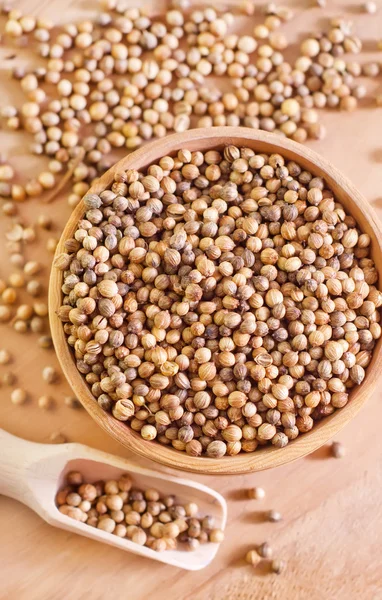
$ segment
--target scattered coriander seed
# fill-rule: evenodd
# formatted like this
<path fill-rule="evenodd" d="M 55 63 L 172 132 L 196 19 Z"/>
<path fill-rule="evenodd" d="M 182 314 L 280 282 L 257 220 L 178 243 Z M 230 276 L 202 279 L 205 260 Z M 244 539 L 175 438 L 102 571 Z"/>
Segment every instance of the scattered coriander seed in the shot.
<path fill-rule="evenodd" d="M 11 402 L 16 405 L 20 405 L 24 404 L 27 400 L 28 399 L 28 395 L 26 391 L 24 389 L 20 388 L 15 388 L 11 393 Z"/>
<path fill-rule="evenodd" d="M 250 564 L 254 567 L 258 565 L 261 560 L 261 557 L 255 549 L 253 549 L 248 551 L 245 558 L 246 562 Z"/>
<path fill-rule="evenodd" d="M 334 441 L 331 445 L 331 453 L 333 457 L 338 458 L 342 458 L 345 456 L 346 452 L 344 445 L 342 443 Z"/>
<path fill-rule="evenodd" d="M 60 444 L 67 443 L 67 437 L 61 432 L 55 432 L 50 435 L 49 440 L 52 443 L 56 444 Z"/>
<path fill-rule="evenodd" d="M 39 262 L 35 261 L 28 261 L 24 266 L 24 273 L 29 276 L 35 275 L 39 273 L 42 269 L 42 265 Z"/>
<path fill-rule="evenodd" d="M 377 11 L 377 3 L 372 0 L 368 0 L 362 5 L 364 12 L 368 13 L 369 14 L 375 14 Z"/>
<path fill-rule="evenodd" d="M 17 299 L 17 293 L 15 289 L 13 288 L 6 288 L 3 292 L 1 296 L 2 301 L 7 305 L 11 305 L 15 303 Z"/>
<path fill-rule="evenodd" d="M 26 321 L 22 320 L 19 319 L 19 320 L 14 321 L 13 326 L 14 330 L 18 333 L 25 334 L 23 333 L 27 333 L 28 329 L 28 325 Z"/>
<path fill-rule="evenodd" d="M 52 384 L 56 382 L 58 378 L 58 374 L 55 368 L 51 366 L 48 366 L 44 368 L 42 372 L 42 376 L 43 380 L 47 383 Z"/>
<path fill-rule="evenodd" d="M 25 283 L 25 279 L 22 273 L 11 273 L 8 280 L 10 286 L 16 288 L 20 288 L 24 287 Z"/>
<path fill-rule="evenodd" d="M 282 572 L 286 570 L 287 565 L 286 561 L 285 561 L 281 559 L 275 559 L 271 561 L 271 570 L 276 574 L 281 574 Z"/>
<path fill-rule="evenodd" d="M 46 247 L 47 251 L 51 253 L 54 253 L 56 250 L 58 243 L 59 240 L 56 238 L 50 238 L 47 240 Z"/>
<path fill-rule="evenodd" d="M 14 373 L 10 372 L 7 372 L 0 375 L 0 381 L 3 385 L 10 386 L 14 385 L 16 381 L 16 376 Z"/>
<path fill-rule="evenodd" d="M 43 229 L 47 230 L 51 229 L 52 225 L 52 219 L 48 216 L 44 214 L 40 214 L 37 221 L 38 226 L 42 228 Z"/>
<path fill-rule="evenodd" d="M 44 395 L 44 396 L 39 397 L 38 402 L 38 407 L 42 409 L 43 410 L 49 410 L 54 406 L 54 402 L 52 398 L 49 396 Z"/>
<path fill-rule="evenodd" d="M 64 399 L 64 404 L 70 408 L 74 409 L 78 409 L 82 407 L 82 406 L 80 402 L 77 398 L 70 396 L 66 396 Z"/>
<path fill-rule="evenodd" d="M 36 280 L 31 280 L 27 283 L 26 290 L 30 296 L 31 295 L 32 297 L 36 297 L 40 295 L 42 291 L 42 283 Z"/>
<path fill-rule="evenodd" d="M 54 346 L 53 345 L 52 339 L 50 335 L 43 335 L 38 338 L 38 343 L 39 347 L 46 349 L 50 349 Z"/>
<path fill-rule="evenodd" d="M 271 522 L 277 522 L 281 521 L 282 517 L 281 513 L 273 509 L 266 513 L 267 520 Z"/>
<path fill-rule="evenodd" d="M 253 487 L 255 488 L 250 488 L 247 490 L 247 494 L 249 499 L 262 500 L 265 496 L 265 491 L 263 488 L 259 487 Z"/>
<path fill-rule="evenodd" d="M 10 363 L 12 358 L 11 355 L 8 350 L 4 349 L 0 349 L 0 365 L 6 365 Z"/>
<path fill-rule="evenodd" d="M 257 548 L 257 552 L 262 558 L 269 559 L 272 557 L 273 552 L 271 547 L 268 542 L 264 542 Z"/>
<path fill-rule="evenodd" d="M 4 306 L 0 305 L 0 322 L 6 322 L 10 320 L 12 316 L 12 311 L 9 306 Z"/>
<path fill-rule="evenodd" d="M 33 316 L 35 317 L 32 317 L 29 323 L 30 329 L 33 333 L 40 333 L 44 330 L 45 326 L 45 322 L 44 322 L 43 318 L 42 318 L 38 316 Z"/>
<path fill-rule="evenodd" d="M 32 317 L 34 310 L 33 312 L 33 307 L 27 304 L 22 304 L 17 307 L 16 314 L 16 318 L 22 321 L 28 321 Z"/>

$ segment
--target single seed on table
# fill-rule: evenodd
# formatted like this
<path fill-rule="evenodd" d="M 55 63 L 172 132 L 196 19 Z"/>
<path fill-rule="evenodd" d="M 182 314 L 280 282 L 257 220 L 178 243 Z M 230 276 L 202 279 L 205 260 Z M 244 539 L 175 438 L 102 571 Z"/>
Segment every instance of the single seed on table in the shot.
<path fill-rule="evenodd" d="M 68 440 L 64 434 L 60 432 L 55 432 L 50 435 L 49 440 L 51 443 L 60 444 L 67 443 Z"/>
<path fill-rule="evenodd" d="M 54 402 L 52 398 L 49 396 L 40 396 L 38 400 L 38 407 L 44 410 L 48 410 L 52 408 L 54 406 Z"/>
<path fill-rule="evenodd" d="M 8 350 L 4 349 L 0 349 L 0 365 L 5 365 L 10 363 L 12 358 L 11 355 Z"/>
<path fill-rule="evenodd" d="M 332 456 L 336 458 L 342 458 L 345 456 L 346 452 L 344 445 L 342 443 L 334 441 L 331 445 L 330 447 Z"/>
<path fill-rule="evenodd" d="M 12 273 L 9 277 L 8 281 L 10 286 L 16 288 L 20 288 L 24 287 L 25 283 L 25 279 L 22 273 Z"/>
<path fill-rule="evenodd" d="M 46 349 L 48 349 L 52 348 L 53 344 L 52 339 L 50 335 L 44 335 L 40 337 L 39 336 L 38 343 L 39 347 Z"/>
<path fill-rule="evenodd" d="M 17 320 L 13 323 L 13 327 L 16 332 L 19 333 L 23 334 L 27 332 L 28 330 L 28 325 L 26 321 L 22 320 Z"/>
<path fill-rule="evenodd" d="M 22 321 L 28 321 L 33 315 L 33 307 L 24 303 L 17 308 L 16 313 L 16 318 L 21 320 Z"/>
<path fill-rule="evenodd" d="M 0 376 L 0 382 L 4 385 L 8 386 L 12 386 L 16 381 L 16 377 L 14 373 L 10 372 L 6 372 Z"/>
<path fill-rule="evenodd" d="M 15 303 L 17 299 L 17 293 L 15 289 L 11 288 L 6 288 L 3 292 L 1 296 L 1 297 L 3 301 L 6 305 L 11 305 Z"/>
<path fill-rule="evenodd" d="M 253 549 L 248 551 L 245 558 L 246 562 L 252 565 L 252 566 L 256 566 L 261 561 L 261 557 L 255 549 Z"/>
<path fill-rule="evenodd" d="M 266 513 L 267 520 L 268 520 L 271 522 L 277 522 L 281 521 L 282 517 L 281 513 L 273 509 Z"/>
<path fill-rule="evenodd" d="M 256 487 L 252 488 L 249 488 L 247 491 L 248 498 L 251 499 L 260 500 L 264 498 L 266 494 L 264 489 L 260 487 Z"/>
<path fill-rule="evenodd" d="M 58 378 L 58 374 L 55 368 L 51 366 L 48 366 L 44 368 L 42 372 L 42 376 L 43 380 L 49 384 L 52 384 L 56 382 Z"/>
<path fill-rule="evenodd" d="M 363 11 L 369 14 L 375 14 L 377 11 L 377 3 L 372 0 L 368 0 L 362 5 Z"/>
<path fill-rule="evenodd" d="M 24 389 L 20 388 L 15 388 L 11 393 L 11 402 L 16 405 L 20 405 L 24 404 L 27 400 L 28 399 L 28 395 L 26 391 Z"/>
<path fill-rule="evenodd" d="M 81 404 L 77 398 L 70 396 L 66 396 L 64 399 L 64 404 L 70 408 L 75 409 L 81 408 L 82 405 Z"/>
<path fill-rule="evenodd" d="M 271 570 L 276 574 L 280 574 L 284 571 L 286 570 L 287 562 L 281 559 L 273 559 L 271 563 Z"/>
<path fill-rule="evenodd" d="M 42 283 L 36 280 L 31 280 L 27 283 L 26 290 L 31 296 L 35 297 L 41 294 L 42 288 Z"/>
<path fill-rule="evenodd" d="M 40 214 L 37 221 L 38 226 L 42 228 L 47 230 L 51 229 L 52 225 L 52 219 L 48 216 L 44 214 Z"/>
<path fill-rule="evenodd" d="M 9 306 L 0 306 L 0 322 L 6 322 L 10 320 L 12 316 L 12 312 Z"/>
<path fill-rule="evenodd" d="M 272 557 L 273 552 L 271 547 L 268 542 L 264 542 L 264 543 L 260 545 L 257 549 L 258 554 L 263 558 L 264 558 L 268 559 Z"/>
<path fill-rule="evenodd" d="M 35 275 L 41 271 L 42 267 L 42 266 L 39 262 L 35 261 L 28 261 L 24 266 L 24 273 L 29 276 L 31 275 Z"/>

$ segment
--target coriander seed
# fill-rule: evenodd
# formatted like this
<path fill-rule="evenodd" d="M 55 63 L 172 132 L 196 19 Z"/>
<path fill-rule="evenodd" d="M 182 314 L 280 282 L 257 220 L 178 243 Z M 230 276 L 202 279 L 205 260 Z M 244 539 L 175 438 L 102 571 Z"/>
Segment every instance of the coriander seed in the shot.
<path fill-rule="evenodd" d="M 11 393 L 11 402 L 16 405 L 20 405 L 24 404 L 27 400 L 28 399 L 28 395 L 26 391 L 24 389 L 20 388 L 15 388 Z"/>
<path fill-rule="evenodd" d="M 271 522 L 277 522 L 281 521 L 282 517 L 281 513 L 273 509 L 266 513 L 267 520 L 268 520 Z"/>
<path fill-rule="evenodd" d="M 346 452 L 345 448 L 343 444 L 335 441 L 336 442 L 332 442 L 331 447 L 330 446 L 332 456 L 336 458 L 342 458 L 345 456 Z"/>
<path fill-rule="evenodd" d="M 286 570 L 287 562 L 281 559 L 273 559 L 271 563 L 271 570 L 276 574 L 280 574 Z"/>
<path fill-rule="evenodd" d="M 247 490 L 247 494 L 249 499 L 251 499 L 260 500 L 265 498 L 265 491 L 263 488 L 259 487 L 255 487 Z"/>

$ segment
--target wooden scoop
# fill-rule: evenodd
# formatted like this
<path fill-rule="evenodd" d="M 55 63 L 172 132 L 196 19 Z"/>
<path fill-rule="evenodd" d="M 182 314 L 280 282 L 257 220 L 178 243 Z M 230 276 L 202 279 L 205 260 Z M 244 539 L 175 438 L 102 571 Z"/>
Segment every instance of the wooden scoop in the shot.
<path fill-rule="evenodd" d="M 227 507 L 224 498 L 218 493 L 204 485 L 139 466 L 128 460 L 75 443 L 51 445 L 30 442 L 20 439 L 0 429 L 0 493 L 15 499 L 27 505 L 44 519 L 49 524 L 148 558 L 188 570 L 198 570 L 207 566 L 214 559 L 220 544 L 212 543 L 201 544 L 198 550 L 191 552 L 180 550 L 169 550 L 161 553 L 77 521 L 59 512 L 55 503 L 56 492 L 63 486 L 66 474 L 70 471 L 76 470 L 82 473 L 85 480 L 90 482 L 101 479 L 115 479 L 127 472 L 131 474 L 135 485 L 141 489 L 156 488 L 162 495 L 175 494 L 180 501 L 197 503 L 200 509 L 200 514 L 214 516 L 219 528 L 224 529 L 227 515 Z"/>

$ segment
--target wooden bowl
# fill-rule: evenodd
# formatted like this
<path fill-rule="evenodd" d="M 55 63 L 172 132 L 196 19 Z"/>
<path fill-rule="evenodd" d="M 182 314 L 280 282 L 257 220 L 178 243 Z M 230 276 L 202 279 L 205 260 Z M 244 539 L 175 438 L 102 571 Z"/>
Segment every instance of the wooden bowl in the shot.
<path fill-rule="evenodd" d="M 364 382 L 352 390 L 348 404 L 315 425 L 311 431 L 300 436 L 283 448 L 266 447 L 258 449 L 253 453 L 242 453 L 233 457 L 225 456 L 219 459 L 191 456 L 155 442 L 143 440 L 141 436 L 124 423 L 117 420 L 100 408 L 83 377 L 77 370 L 71 350 L 66 341 L 62 324 L 55 313 L 61 305 L 62 294 L 61 289 L 63 274 L 53 267 L 50 279 L 49 300 L 50 323 L 54 345 L 64 373 L 78 399 L 101 427 L 131 451 L 170 467 L 198 473 L 213 474 L 232 474 L 253 472 L 281 465 L 305 456 L 326 443 L 355 416 L 372 392 L 376 384 L 382 364 L 382 339 L 378 341 Z M 208 129 L 197 129 L 174 135 L 153 142 L 128 155 L 107 171 L 92 187 L 89 193 L 98 194 L 110 186 L 116 172 L 132 169 L 144 169 L 164 155 L 174 155 L 179 149 L 186 148 L 191 151 L 221 149 L 230 144 L 249 147 L 258 152 L 279 153 L 289 160 L 295 161 L 315 175 L 323 177 L 337 198 L 354 218 L 362 230 L 371 237 L 371 252 L 381 279 L 382 263 L 382 230 L 377 218 L 367 202 L 352 184 L 326 160 L 308 148 L 280 136 L 247 128 L 220 127 Z M 74 210 L 64 230 L 57 248 L 57 254 L 64 252 L 64 241 L 73 236 L 78 220 L 84 216 L 84 207 L 82 201 Z"/>

